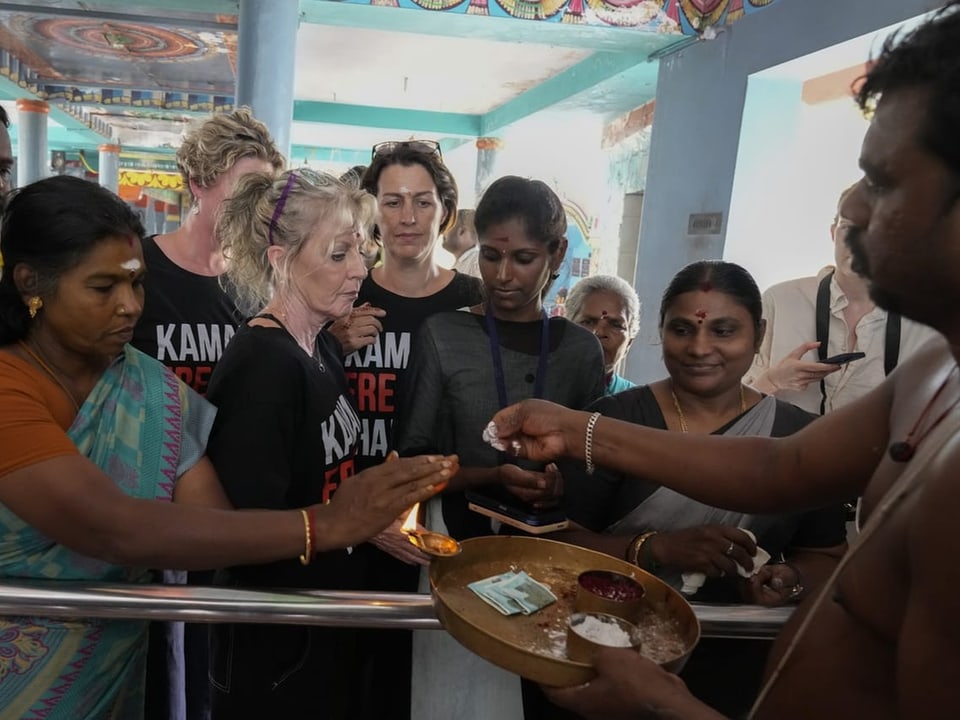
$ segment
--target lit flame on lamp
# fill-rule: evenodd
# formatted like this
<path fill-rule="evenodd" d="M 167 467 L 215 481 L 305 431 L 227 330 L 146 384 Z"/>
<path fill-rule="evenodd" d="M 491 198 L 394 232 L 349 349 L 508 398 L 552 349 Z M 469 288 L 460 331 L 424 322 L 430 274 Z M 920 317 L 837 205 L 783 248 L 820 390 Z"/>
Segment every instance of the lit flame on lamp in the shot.
<path fill-rule="evenodd" d="M 401 526 L 402 531 L 408 534 L 415 534 L 417 531 L 418 519 L 420 504 L 419 502 L 412 507 Z"/>

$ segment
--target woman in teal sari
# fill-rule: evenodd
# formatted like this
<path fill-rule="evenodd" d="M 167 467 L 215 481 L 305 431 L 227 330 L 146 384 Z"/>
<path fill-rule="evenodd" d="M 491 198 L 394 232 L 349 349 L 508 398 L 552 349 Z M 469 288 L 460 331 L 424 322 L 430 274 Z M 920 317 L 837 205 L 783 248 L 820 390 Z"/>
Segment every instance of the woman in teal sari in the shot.
<path fill-rule="evenodd" d="M 0 578 L 146 582 L 149 568 L 205 569 L 298 557 L 307 564 L 316 552 L 358 544 L 382 530 L 412 503 L 429 498 L 455 468 L 455 461 L 434 456 L 399 460 L 352 477 L 330 503 L 295 510 L 248 513 L 233 512 L 203 451 L 216 410 L 155 361 L 127 345 L 142 309 L 144 272 L 140 221 L 118 197 L 91 182 L 61 175 L 29 185 L 13 195 L 3 215 L 0 248 L 6 262 L 0 285 L 0 540 Z M 21 718 L 141 718 L 146 621 L 1 617 L 0 628 L 0 715 Z"/>

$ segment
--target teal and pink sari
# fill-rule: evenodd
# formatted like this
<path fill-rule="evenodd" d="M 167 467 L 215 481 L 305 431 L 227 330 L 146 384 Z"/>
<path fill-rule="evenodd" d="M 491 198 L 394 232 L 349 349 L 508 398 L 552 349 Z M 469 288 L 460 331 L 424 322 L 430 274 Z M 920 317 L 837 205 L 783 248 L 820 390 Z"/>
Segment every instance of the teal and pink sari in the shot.
<path fill-rule="evenodd" d="M 135 719 L 143 716 L 143 681 L 147 641 L 147 623 L 143 621 L 22 617 L 0 617 L 0 717 L 56 720 Z M 171 501 L 177 478 L 200 458 L 216 411 L 158 362 L 127 345 L 124 353 L 109 367 L 80 410 L 67 434 L 82 453 L 103 470 L 127 494 L 137 498 Z M 150 570 L 116 566 L 74 552 L 42 535 L 0 503 L 0 578 L 118 582 L 147 582 L 152 579 Z"/>

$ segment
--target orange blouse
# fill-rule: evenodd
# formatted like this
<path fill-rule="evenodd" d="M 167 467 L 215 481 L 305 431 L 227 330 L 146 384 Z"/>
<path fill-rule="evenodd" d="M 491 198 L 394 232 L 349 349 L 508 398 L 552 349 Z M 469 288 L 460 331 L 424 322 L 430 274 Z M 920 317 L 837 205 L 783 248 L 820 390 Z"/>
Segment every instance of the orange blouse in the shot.
<path fill-rule="evenodd" d="M 78 450 L 66 433 L 75 416 L 75 409 L 61 387 L 43 371 L 3 348 L 0 352 L 0 477 L 34 464 L 60 456 L 78 454 Z"/>

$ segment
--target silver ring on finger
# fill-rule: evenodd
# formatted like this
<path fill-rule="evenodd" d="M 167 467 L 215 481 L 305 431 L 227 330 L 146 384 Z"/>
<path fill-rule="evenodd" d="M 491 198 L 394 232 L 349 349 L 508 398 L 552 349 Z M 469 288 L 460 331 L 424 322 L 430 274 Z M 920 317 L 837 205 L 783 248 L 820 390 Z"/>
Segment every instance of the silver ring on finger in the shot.
<path fill-rule="evenodd" d="M 732 542 L 730 542 L 726 549 L 723 552 L 724 555 L 730 557 L 733 553 L 735 548 L 735 544 Z"/>

